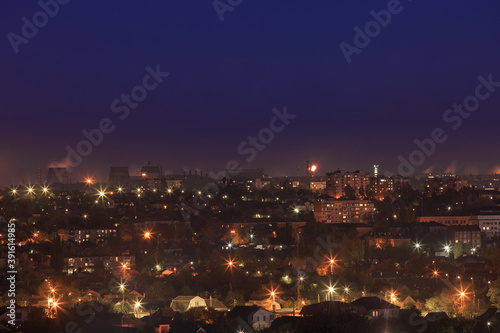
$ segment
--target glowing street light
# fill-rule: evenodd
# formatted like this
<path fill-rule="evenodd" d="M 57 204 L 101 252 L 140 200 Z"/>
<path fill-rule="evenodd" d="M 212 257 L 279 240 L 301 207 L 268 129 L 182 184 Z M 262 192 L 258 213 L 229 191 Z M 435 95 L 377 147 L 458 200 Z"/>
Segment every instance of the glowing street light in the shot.
<path fill-rule="evenodd" d="M 327 258 L 328 260 L 328 264 L 330 267 L 330 273 L 333 274 L 333 269 L 335 265 L 335 257 L 332 257 L 331 254 L 329 258 Z"/>
<path fill-rule="evenodd" d="M 104 200 L 104 197 L 105 199 L 107 192 L 106 194 L 106 189 L 103 190 L 102 188 L 97 191 L 98 199 Z"/>
<path fill-rule="evenodd" d="M 463 302 L 466 295 L 465 292 L 461 291 L 463 292 L 460 292 L 459 296 L 461 300 L 461 305 L 463 308 Z"/>
<path fill-rule="evenodd" d="M 146 239 L 150 239 L 151 237 L 151 232 L 150 231 L 146 231 L 144 234 L 144 238 Z"/>
<path fill-rule="evenodd" d="M 335 288 L 333 286 L 329 286 L 327 292 L 328 290 L 329 300 L 330 301 L 332 300 L 332 296 L 335 292 Z"/>
<path fill-rule="evenodd" d="M 300 212 L 299 208 L 295 208 L 294 211 L 294 212 L 298 214 Z"/>
<path fill-rule="evenodd" d="M 468 298 L 467 297 L 467 289 L 469 288 L 465 288 L 465 290 L 461 285 L 460 290 L 456 289 L 457 291 L 457 297 L 461 298 L 460 299 L 462 310 L 464 306 L 464 299 Z"/>
<path fill-rule="evenodd" d="M 123 314 L 124 311 L 124 299 L 125 287 L 126 287 L 124 283 L 121 283 L 119 286 L 120 291 L 122 294 L 122 301 L 121 308 Z"/>
<path fill-rule="evenodd" d="M 418 241 L 413 244 L 414 248 L 417 250 L 418 254 L 422 248 L 422 246 Z"/>
<path fill-rule="evenodd" d="M 278 286 L 277 288 L 273 288 L 272 284 L 270 289 L 265 289 L 270 293 L 268 294 L 271 299 L 272 299 L 272 306 L 274 312 L 275 310 L 275 306 L 276 298 L 279 293 L 278 290 Z"/>
<path fill-rule="evenodd" d="M 317 170 L 317 166 L 316 165 L 312 165 L 310 169 L 312 173 L 313 171 L 313 173 Z"/>
<path fill-rule="evenodd" d="M 142 306 L 140 301 L 136 301 L 134 305 L 134 313 L 135 311 L 136 315 L 141 307 Z"/>

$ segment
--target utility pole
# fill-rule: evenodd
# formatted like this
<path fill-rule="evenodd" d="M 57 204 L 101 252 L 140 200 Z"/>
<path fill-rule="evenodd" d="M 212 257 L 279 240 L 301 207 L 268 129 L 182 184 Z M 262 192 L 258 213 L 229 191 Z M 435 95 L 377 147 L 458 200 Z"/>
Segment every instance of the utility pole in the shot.
<path fill-rule="evenodd" d="M 300 305 L 300 283 L 301 283 L 299 267 L 300 258 L 299 255 L 299 240 L 300 234 L 298 231 L 296 239 L 297 255 L 296 270 L 297 268 L 297 298 L 298 306 L 297 305 L 298 309 Z"/>

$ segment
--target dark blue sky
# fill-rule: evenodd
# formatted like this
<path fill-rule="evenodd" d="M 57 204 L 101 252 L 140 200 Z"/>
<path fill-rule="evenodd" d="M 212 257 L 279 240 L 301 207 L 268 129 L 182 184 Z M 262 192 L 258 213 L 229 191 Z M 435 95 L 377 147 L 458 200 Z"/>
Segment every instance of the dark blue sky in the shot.
<path fill-rule="evenodd" d="M 0 31 L 3 35 L 0 45 L 0 107 L 1 113 L 0 184 L 7 185 L 21 181 L 36 181 L 36 169 L 64 159 L 67 146 L 75 147 L 84 137 L 80 131 L 97 127 L 101 118 L 111 118 L 116 127 L 71 175 L 74 182 L 89 173 L 107 180 L 109 166 L 129 166 L 133 171 L 148 161 L 179 172 L 185 169 L 222 170 L 230 159 L 245 161 L 236 149 L 240 143 L 269 124 L 273 108 L 282 109 L 285 104 L 289 112 L 298 116 L 251 162 L 243 165 L 249 168 L 264 167 L 269 174 L 293 174 L 309 160 L 318 162 L 320 173 L 337 168 L 370 170 L 375 162 L 383 169 L 397 171 L 399 154 L 407 157 L 416 147 L 412 140 L 427 138 L 436 126 L 445 129 L 449 137 L 416 171 L 442 171 L 455 168 L 457 172 L 488 172 L 500 165 L 496 147 L 500 137 L 500 87 L 455 132 L 442 120 L 445 110 L 474 92 L 479 74 L 500 81 L 500 4 L 497 0 L 455 1 L 423 0 L 401 1 L 402 11 L 348 64 L 338 46 L 342 41 L 353 44 L 355 25 L 363 28 L 372 18 L 369 11 L 386 9 L 388 1 L 299 1 L 295 0 L 255 1 L 245 0 L 231 12 L 226 12 L 222 23 L 210 0 L 183 1 L 73 0 L 59 9 L 59 13 L 15 54 L 7 35 L 10 31 L 20 35 L 23 15 L 30 20 L 41 7 L 34 1 L 2 0 L 0 15 Z M 158 65 L 171 75 L 122 121 L 110 109 L 111 102 L 142 82 L 147 67 Z"/>

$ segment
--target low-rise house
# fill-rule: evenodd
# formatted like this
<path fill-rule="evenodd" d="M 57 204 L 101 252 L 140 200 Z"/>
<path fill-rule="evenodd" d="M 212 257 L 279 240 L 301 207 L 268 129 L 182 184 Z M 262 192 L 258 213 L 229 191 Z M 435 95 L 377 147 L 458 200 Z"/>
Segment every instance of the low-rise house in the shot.
<path fill-rule="evenodd" d="M 430 312 L 425 316 L 425 320 L 426 320 L 429 322 L 435 322 L 441 320 L 449 319 L 449 316 L 444 312 Z"/>
<path fill-rule="evenodd" d="M 362 297 L 352 302 L 351 305 L 357 309 L 358 314 L 363 315 L 367 315 L 372 318 L 377 318 L 381 317 L 387 319 L 398 318 L 400 308 L 395 305 L 385 301 L 377 297 Z"/>
<path fill-rule="evenodd" d="M 300 312 L 300 315 L 305 316 L 334 316 L 349 313 L 356 313 L 358 312 L 347 303 L 336 301 L 327 301 L 323 302 L 304 306 Z"/>
<path fill-rule="evenodd" d="M 178 296 L 172 300 L 171 304 L 171 308 L 175 311 L 180 312 L 184 312 L 190 309 L 198 307 L 207 307 L 212 308 L 217 311 L 226 311 L 229 309 L 225 305 L 216 298 L 205 299 L 198 296 Z"/>
<path fill-rule="evenodd" d="M 260 330 L 265 329 L 270 327 L 276 317 L 274 313 L 266 310 L 264 308 L 257 306 L 237 306 L 231 310 L 228 315 L 229 317 L 237 320 L 240 326 L 240 330 L 246 332 L 251 333 Z"/>

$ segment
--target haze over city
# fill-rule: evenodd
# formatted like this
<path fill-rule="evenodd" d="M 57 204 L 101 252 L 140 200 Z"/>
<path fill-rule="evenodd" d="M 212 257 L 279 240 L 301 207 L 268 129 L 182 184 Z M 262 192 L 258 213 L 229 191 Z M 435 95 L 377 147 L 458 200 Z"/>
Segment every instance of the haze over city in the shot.
<path fill-rule="evenodd" d="M 369 169 L 375 162 L 390 172 L 397 172 L 399 154 L 406 157 L 416 148 L 413 140 L 427 138 L 435 127 L 443 127 L 450 136 L 416 172 L 490 173 L 498 169 L 500 161 L 489 153 L 491 144 L 499 139 L 496 127 L 500 99 L 495 92 L 455 131 L 442 118 L 446 110 L 473 93 L 480 75 L 499 81 L 498 62 L 500 47 L 496 42 L 499 29 L 498 2 L 441 2 L 417 1 L 400 3 L 401 10 L 359 54 L 353 53 L 348 64 L 339 44 L 344 42 L 354 46 L 355 26 L 362 27 L 373 18 L 370 12 L 387 8 L 387 2 L 327 2 L 305 5 L 298 2 L 281 1 L 270 3 L 248 2 L 224 13 L 222 23 L 210 1 L 194 3 L 72 2 L 60 7 L 58 13 L 27 43 L 18 43 L 16 54 L 8 37 L 0 46 L 4 61 L 0 64 L 3 74 L 0 79 L 4 138 L 0 158 L 0 184 L 35 181 L 37 171 L 65 158 L 67 146 L 75 147 L 84 138 L 82 131 L 97 128 L 101 119 L 106 117 L 116 122 L 116 127 L 74 172 L 83 175 L 91 172 L 105 181 L 109 166 L 124 165 L 134 169 L 150 160 L 176 172 L 186 169 L 221 170 L 229 160 L 241 158 L 236 149 L 239 144 L 268 124 L 274 108 L 286 107 L 298 117 L 246 167 L 263 167 L 271 175 L 295 174 L 306 159 L 316 160 L 324 172 L 338 169 Z M 111 109 L 112 102 L 141 82 L 148 66 L 158 65 L 170 74 L 123 122 Z M 23 16 L 30 17 L 41 8 L 37 5 L 10 1 L 3 4 L 0 29 L 22 36 Z"/>

